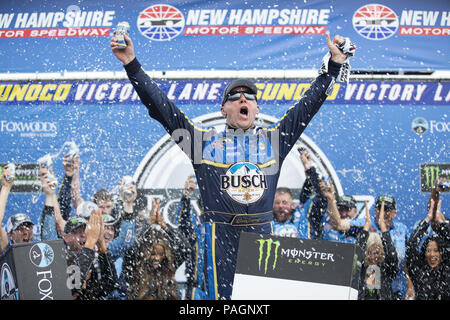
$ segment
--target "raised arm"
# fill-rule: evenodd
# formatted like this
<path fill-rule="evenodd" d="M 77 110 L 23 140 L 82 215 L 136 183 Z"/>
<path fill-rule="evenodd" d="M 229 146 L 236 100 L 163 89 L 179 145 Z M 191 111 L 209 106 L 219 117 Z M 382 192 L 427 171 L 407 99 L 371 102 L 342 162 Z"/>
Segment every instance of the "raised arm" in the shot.
<path fill-rule="evenodd" d="M 74 210 L 76 210 L 80 204 L 84 201 L 82 197 L 81 196 L 80 167 L 81 160 L 79 156 L 78 156 L 73 159 L 73 170 L 71 186 L 71 196 Z"/>
<path fill-rule="evenodd" d="M 3 221 L 6 207 L 7 200 L 10 192 L 13 185 L 13 180 L 7 181 L 6 177 L 11 174 L 6 165 L 1 172 L 1 184 L 2 186 L 0 191 L 0 254 L 7 249 L 9 243 L 7 234 L 3 227 L 1 229 L 1 225 Z"/>
<path fill-rule="evenodd" d="M 328 95 L 332 92 L 333 86 L 340 72 L 342 64 L 348 57 L 338 46 L 346 40 L 341 36 L 335 36 L 332 41 L 328 33 L 326 35 L 326 41 L 331 57 L 328 61 L 327 71 L 319 75 L 313 82 L 308 90 L 304 94 L 302 98 L 282 116 L 281 120 L 268 129 L 273 130 L 277 129 L 282 133 L 291 133 L 289 134 L 280 134 L 280 149 L 279 153 L 281 158 L 284 159 L 301 134 L 325 101 Z"/>
<path fill-rule="evenodd" d="M 52 180 L 48 176 L 49 170 L 51 174 L 51 168 L 49 169 L 44 166 L 41 166 L 40 171 L 40 178 L 43 191 L 45 195 L 45 203 L 43 212 L 41 220 L 41 238 L 44 240 L 54 240 L 63 235 L 63 232 L 66 222 L 62 217 L 58 200 L 57 201 L 56 190 L 51 187 Z"/>
<path fill-rule="evenodd" d="M 321 189 L 323 195 L 327 198 L 328 206 L 328 211 L 330 218 L 332 226 L 335 230 L 342 231 L 346 231 L 350 229 L 350 224 L 349 219 L 341 219 L 338 208 L 333 185 L 327 186 L 324 184 L 322 184 Z"/>

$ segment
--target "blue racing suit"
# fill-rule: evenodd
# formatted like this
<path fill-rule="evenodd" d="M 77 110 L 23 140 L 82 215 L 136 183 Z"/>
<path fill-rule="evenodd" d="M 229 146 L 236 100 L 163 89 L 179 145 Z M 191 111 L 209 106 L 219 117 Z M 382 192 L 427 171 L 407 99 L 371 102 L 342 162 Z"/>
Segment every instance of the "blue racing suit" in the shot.
<path fill-rule="evenodd" d="M 205 277 L 208 299 L 230 299 L 231 295 L 239 242 L 241 232 L 251 232 L 267 234 L 272 232 L 273 202 L 282 163 L 312 118 L 319 109 L 331 91 L 341 65 L 330 60 L 327 73 L 319 75 L 304 94 L 303 98 L 287 111 L 280 121 L 268 128 L 253 127 L 245 131 L 234 129 L 228 126 L 224 131 L 219 132 L 214 128 L 199 128 L 188 119 L 146 73 L 136 58 L 124 67 L 129 79 L 143 103 L 147 108 L 150 116 L 160 122 L 173 139 L 190 159 L 193 165 L 204 207 L 205 223 Z"/>

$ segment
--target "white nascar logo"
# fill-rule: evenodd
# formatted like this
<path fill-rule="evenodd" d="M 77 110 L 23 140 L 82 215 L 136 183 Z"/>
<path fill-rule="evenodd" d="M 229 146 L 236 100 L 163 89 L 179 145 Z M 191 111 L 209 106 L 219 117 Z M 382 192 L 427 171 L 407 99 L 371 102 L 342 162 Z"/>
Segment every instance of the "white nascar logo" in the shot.
<path fill-rule="evenodd" d="M 360 8 L 354 13 L 352 22 L 355 30 L 363 37 L 370 40 L 384 40 L 394 35 L 399 27 L 399 20 L 395 12 L 390 8 L 380 4 L 369 4 Z"/>
<path fill-rule="evenodd" d="M 231 166 L 224 175 L 221 175 L 221 189 L 227 193 L 233 200 L 241 204 L 249 204 L 257 202 L 263 195 L 267 187 L 266 175 L 255 164 L 248 162 L 240 162 Z"/>

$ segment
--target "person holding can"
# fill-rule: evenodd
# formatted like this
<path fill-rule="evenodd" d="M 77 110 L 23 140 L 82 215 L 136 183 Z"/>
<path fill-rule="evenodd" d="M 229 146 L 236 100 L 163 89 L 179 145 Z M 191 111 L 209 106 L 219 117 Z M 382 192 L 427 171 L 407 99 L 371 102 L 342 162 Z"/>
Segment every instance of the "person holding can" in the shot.
<path fill-rule="evenodd" d="M 212 128 L 206 129 L 195 126 L 146 73 L 135 56 L 133 43 L 128 35 L 123 35 L 127 44 L 126 48 L 120 47 L 115 37 L 111 38 L 110 46 L 115 57 L 123 64 L 128 77 L 143 103 L 147 108 L 150 116 L 160 122 L 192 162 L 203 202 L 205 222 L 205 276 L 208 299 L 231 299 L 233 282 L 241 231 L 268 234 L 272 232 L 273 219 L 272 208 L 281 166 L 285 158 L 308 124 L 332 91 L 334 83 L 340 75 L 342 65 L 355 50 L 349 39 L 337 36 L 332 40 L 327 33 L 326 40 L 330 53 L 324 68 L 300 101 L 287 111 L 280 121 L 268 128 L 255 127 L 255 119 L 260 109 L 258 102 L 258 90 L 256 85 L 248 79 L 238 79 L 231 82 L 223 92 L 220 110 L 226 121 L 226 128 L 222 132 Z"/>

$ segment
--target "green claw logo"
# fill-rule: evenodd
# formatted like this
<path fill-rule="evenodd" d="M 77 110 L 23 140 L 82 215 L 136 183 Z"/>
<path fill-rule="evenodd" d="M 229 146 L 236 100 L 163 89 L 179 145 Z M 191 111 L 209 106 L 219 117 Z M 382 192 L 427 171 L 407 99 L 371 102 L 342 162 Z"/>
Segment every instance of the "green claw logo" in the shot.
<path fill-rule="evenodd" d="M 280 245 L 280 241 L 274 241 L 271 239 L 261 239 L 256 241 L 260 242 L 259 243 L 259 259 L 258 263 L 259 267 L 259 270 L 261 270 L 262 260 L 263 262 L 263 257 L 265 256 L 264 263 L 264 274 L 266 274 L 270 257 L 271 257 L 272 251 L 272 245 L 274 245 L 274 261 L 272 266 L 272 270 L 274 270 L 276 266 L 278 255 L 278 249 Z M 267 244 L 267 248 L 266 253 L 264 256 L 264 245 Z"/>
<path fill-rule="evenodd" d="M 436 179 L 439 177 L 440 169 L 438 166 L 427 166 L 424 168 L 426 181 L 425 183 L 427 188 L 432 189 L 434 185 Z"/>

